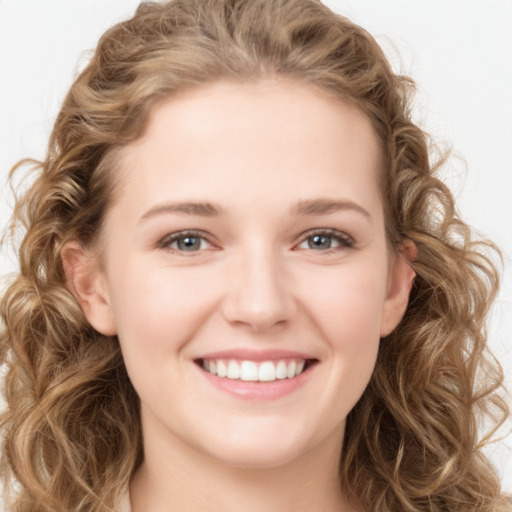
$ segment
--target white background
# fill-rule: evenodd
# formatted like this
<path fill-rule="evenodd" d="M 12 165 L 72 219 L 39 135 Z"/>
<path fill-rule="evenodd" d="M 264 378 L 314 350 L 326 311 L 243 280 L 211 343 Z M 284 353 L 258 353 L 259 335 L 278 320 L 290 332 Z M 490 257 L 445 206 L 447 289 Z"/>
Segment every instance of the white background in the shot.
<path fill-rule="evenodd" d="M 377 38 L 390 57 L 396 69 L 413 77 L 419 84 L 417 121 L 438 139 L 449 142 L 460 157 L 453 159 L 447 171 L 447 180 L 456 194 L 463 217 L 478 230 L 498 243 L 505 252 L 505 268 L 502 292 L 493 313 L 491 325 L 491 346 L 503 364 L 509 390 L 512 386 L 512 33 L 512 0 L 327 0 L 328 5 L 362 25 Z M 11 202 L 5 180 L 9 169 L 19 158 L 27 156 L 42 158 L 54 118 L 75 73 L 87 60 L 87 51 L 93 48 L 102 32 L 112 24 L 131 15 L 139 2 L 134 0 L 0 0 L 0 227 L 6 223 Z M 500 470 L 505 489 L 512 493 L 512 435 L 491 449 L 493 459 Z M 15 268 L 14 257 L 4 251 L 0 258 L 0 276 Z"/>

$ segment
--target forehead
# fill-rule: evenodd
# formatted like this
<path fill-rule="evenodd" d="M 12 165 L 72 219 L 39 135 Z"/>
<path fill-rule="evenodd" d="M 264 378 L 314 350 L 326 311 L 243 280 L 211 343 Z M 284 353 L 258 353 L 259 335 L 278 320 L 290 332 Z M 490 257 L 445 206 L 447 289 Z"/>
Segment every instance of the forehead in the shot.
<path fill-rule="evenodd" d="M 368 118 L 353 105 L 332 96 L 315 86 L 282 79 L 268 80 L 252 83 L 220 82 L 186 91 L 162 101 L 152 110 L 143 136 L 123 149 L 120 155 L 121 181 L 130 185 L 133 202 L 155 202 L 167 200 L 171 196 L 191 196 L 204 192 L 210 194 L 233 191 L 241 198 L 256 200 L 264 194 L 266 199 L 273 195 L 277 201 L 291 194 L 301 199 L 308 197 L 310 187 L 314 186 L 317 195 L 350 194 L 352 188 L 367 188 L 372 194 L 378 186 L 382 158 L 378 139 Z"/>
<path fill-rule="evenodd" d="M 234 130 L 240 130 L 247 126 L 251 129 L 251 135 L 256 136 L 258 127 L 264 125 L 268 130 L 286 128 L 279 142 L 292 133 L 296 135 L 299 131 L 313 142 L 325 137 L 328 130 L 333 134 L 340 129 L 340 118 L 349 118 L 355 129 L 350 131 L 356 136 L 364 130 L 374 138 L 366 144 L 368 148 L 379 142 L 368 118 L 355 104 L 315 85 L 282 77 L 262 79 L 254 82 L 243 82 L 223 80 L 183 90 L 163 99 L 154 106 L 150 113 L 143 136 L 130 146 L 135 146 L 156 135 L 164 123 L 169 127 L 179 128 L 181 135 L 204 136 L 224 130 L 225 135 Z M 269 138 L 275 139 L 274 134 Z"/>

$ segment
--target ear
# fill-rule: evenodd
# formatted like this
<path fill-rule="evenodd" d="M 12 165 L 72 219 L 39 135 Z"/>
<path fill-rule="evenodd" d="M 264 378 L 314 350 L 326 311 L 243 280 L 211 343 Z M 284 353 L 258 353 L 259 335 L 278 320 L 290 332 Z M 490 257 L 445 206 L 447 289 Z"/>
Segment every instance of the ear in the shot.
<path fill-rule="evenodd" d="M 88 321 L 94 329 L 107 336 L 112 336 L 116 334 L 106 280 L 97 256 L 90 251 L 85 249 L 76 241 L 66 243 L 62 250 L 61 255 L 67 285 L 80 305 Z"/>
<path fill-rule="evenodd" d="M 394 330 L 401 320 L 405 313 L 407 308 L 410 294 L 416 274 L 410 264 L 417 259 L 417 249 L 413 241 L 407 239 L 400 244 L 398 248 L 398 253 L 394 255 L 394 259 L 390 267 L 388 283 L 388 292 L 385 303 L 382 317 L 380 334 L 381 338 L 387 336 Z"/>

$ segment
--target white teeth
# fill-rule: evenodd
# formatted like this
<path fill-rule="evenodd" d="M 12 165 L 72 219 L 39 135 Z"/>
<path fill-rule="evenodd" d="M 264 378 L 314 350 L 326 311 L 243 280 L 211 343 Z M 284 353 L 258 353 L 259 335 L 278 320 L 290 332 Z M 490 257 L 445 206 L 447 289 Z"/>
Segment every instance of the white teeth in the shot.
<path fill-rule="evenodd" d="M 260 364 L 258 372 L 258 376 L 260 381 L 271 381 L 276 380 L 276 375 L 275 367 L 273 363 L 269 361 Z"/>
<path fill-rule="evenodd" d="M 231 360 L 228 365 L 227 373 L 227 377 L 231 379 L 239 379 L 240 377 L 240 367 L 235 361 Z"/>
<path fill-rule="evenodd" d="M 217 375 L 220 377 L 226 377 L 227 375 L 227 369 L 223 361 L 218 361 L 217 366 Z M 210 372 L 213 373 L 211 370 L 211 365 L 210 368 Z"/>
<path fill-rule="evenodd" d="M 244 381 L 258 381 L 258 368 L 255 362 L 249 361 L 243 361 L 241 365 L 240 375 L 240 379 Z"/>
<path fill-rule="evenodd" d="M 303 372 L 305 364 L 305 360 L 293 359 L 295 360 L 263 361 L 259 363 L 247 360 L 241 361 L 232 359 L 230 360 L 203 360 L 203 367 L 205 371 L 223 378 L 246 381 L 253 381 L 270 382 L 294 377 L 299 375 Z"/>
<path fill-rule="evenodd" d="M 285 361 L 279 361 L 276 368 L 276 378 L 279 379 L 285 379 L 287 376 L 287 369 Z"/>

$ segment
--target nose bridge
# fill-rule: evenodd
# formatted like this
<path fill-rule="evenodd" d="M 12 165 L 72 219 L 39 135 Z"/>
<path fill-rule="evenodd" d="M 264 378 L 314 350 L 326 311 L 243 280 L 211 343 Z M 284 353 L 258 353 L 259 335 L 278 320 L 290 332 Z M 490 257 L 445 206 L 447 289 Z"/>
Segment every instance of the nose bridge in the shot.
<path fill-rule="evenodd" d="M 278 324 L 283 324 L 291 318 L 295 310 L 290 281 L 287 277 L 281 256 L 272 246 L 255 241 L 246 245 L 236 256 L 230 276 L 224 310 L 226 319 L 231 322 L 247 324 L 257 331 L 266 330 Z"/>

